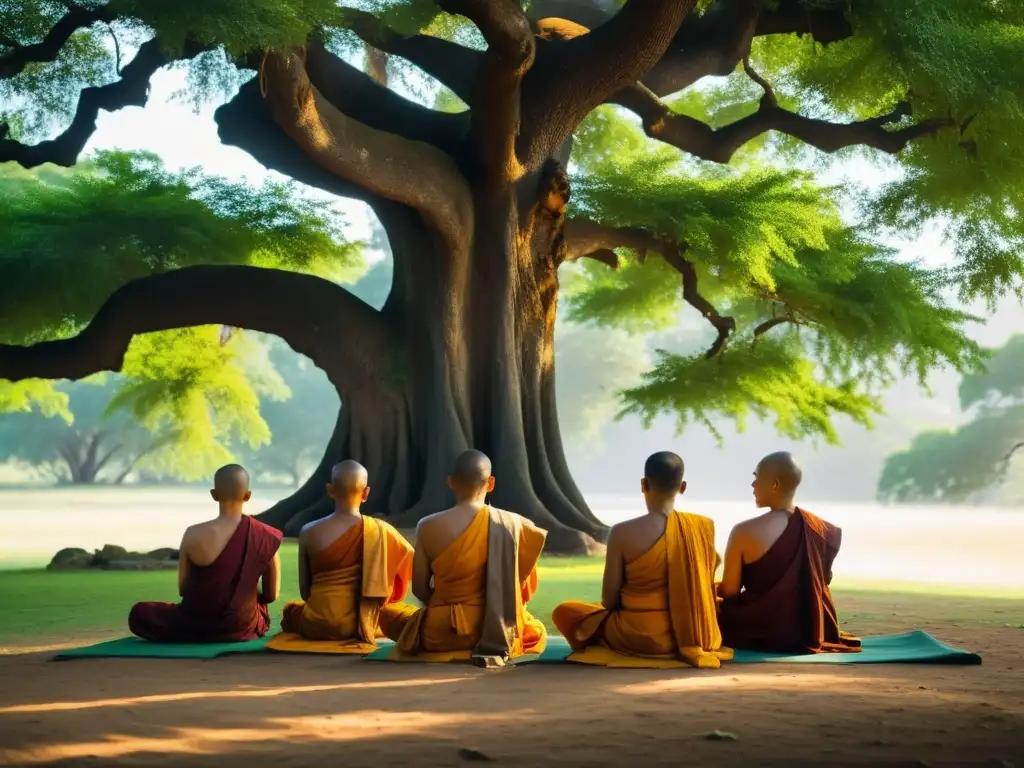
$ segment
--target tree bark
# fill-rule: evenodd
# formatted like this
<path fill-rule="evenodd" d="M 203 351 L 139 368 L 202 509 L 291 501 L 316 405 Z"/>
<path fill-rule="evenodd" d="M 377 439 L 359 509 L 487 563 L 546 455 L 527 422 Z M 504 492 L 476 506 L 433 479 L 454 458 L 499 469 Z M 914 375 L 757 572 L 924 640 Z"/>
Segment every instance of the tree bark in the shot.
<path fill-rule="evenodd" d="M 445 480 L 455 457 L 470 446 L 491 456 L 496 485 L 491 501 L 497 506 L 519 512 L 549 531 L 548 551 L 571 554 L 592 553 L 608 531 L 587 506 L 568 469 L 559 432 L 555 399 L 554 332 L 558 287 L 557 268 L 566 255 L 560 239 L 564 222 L 564 175 L 549 168 L 503 189 L 488 186 L 475 190 L 474 242 L 468 253 L 451 251 L 412 208 L 382 200 L 373 206 L 389 238 L 395 264 L 394 284 L 381 314 L 384 322 L 395 330 L 401 343 L 380 351 L 383 387 L 338 387 L 343 406 L 320 466 L 297 492 L 258 517 L 294 537 L 305 524 L 331 512 L 323 490 L 333 464 L 348 457 L 361 462 L 369 472 L 371 492 L 363 511 L 386 517 L 400 527 L 413 527 L 420 518 L 454 503 Z M 329 359 L 313 357 L 320 367 L 337 369 L 345 365 L 340 356 L 329 353 Z"/>

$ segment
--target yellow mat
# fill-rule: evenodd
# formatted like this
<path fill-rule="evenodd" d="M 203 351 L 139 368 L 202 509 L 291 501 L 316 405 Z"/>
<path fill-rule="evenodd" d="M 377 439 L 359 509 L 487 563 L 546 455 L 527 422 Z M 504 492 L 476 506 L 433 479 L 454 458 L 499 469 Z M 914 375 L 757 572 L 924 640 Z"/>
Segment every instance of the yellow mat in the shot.
<path fill-rule="evenodd" d="M 366 655 L 380 649 L 381 645 L 360 642 L 352 640 L 346 641 L 329 641 L 309 640 L 298 634 L 294 633 L 281 632 L 271 639 L 265 646 L 267 651 L 301 653 L 330 654 Z M 389 646 L 391 641 L 387 641 Z"/>

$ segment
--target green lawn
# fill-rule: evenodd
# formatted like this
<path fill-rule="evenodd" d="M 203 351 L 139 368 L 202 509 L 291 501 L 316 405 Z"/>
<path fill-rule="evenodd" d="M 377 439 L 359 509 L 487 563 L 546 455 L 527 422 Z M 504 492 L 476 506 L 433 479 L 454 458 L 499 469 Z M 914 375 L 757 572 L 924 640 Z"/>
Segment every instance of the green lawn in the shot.
<path fill-rule="evenodd" d="M 127 613 L 132 604 L 141 600 L 176 600 L 176 574 L 172 571 L 150 572 L 52 572 L 34 570 L 0 572 L 0 605 L 4 606 L 4 620 L 0 627 L 0 647 L 60 642 L 81 638 L 85 640 L 126 632 Z M 1024 624 L 1024 603 L 1021 591 L 969 591 L 912 585 L 847 582 L 835 591 L 844 622 L 859 627 L 883 626 L 896 615 L 916 624 L 940 623 L 1009 626 Z M 550 626 L 551 610 L 564 599 L 599 601 L 603 561 L 598 558 L 574 558 L 544 557 L 541 562 L 539 591 L 530 605 L 531 612 Z M 297 598 L 296 544 L 287 541 L 282 548 L 283 576 L 280 603 Z"/>

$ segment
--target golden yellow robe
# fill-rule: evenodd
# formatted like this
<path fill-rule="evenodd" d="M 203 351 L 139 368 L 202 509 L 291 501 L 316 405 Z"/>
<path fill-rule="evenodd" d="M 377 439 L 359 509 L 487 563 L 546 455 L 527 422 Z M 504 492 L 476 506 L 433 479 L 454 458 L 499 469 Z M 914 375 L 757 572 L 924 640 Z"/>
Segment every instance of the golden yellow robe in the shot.
<path fill-rule="evenodd" d="M 675 512 L 668 518 L 665 534 L 647 552 L 625 566 L 625 579 L 619 609 L 607 610 L 599 605 L 574 601 L 563 602 L 553 611 L 553 621 L 574 650 L 568 661 L 616 667 L 681 667 L 716 668 L 733 656 L 732 650 L 723 647 L 717 620 L 714 577 L 716 559 L 713 520 L 697 515 Z"/>
<path fill-rule="evenodd" d="M 411 581 L 413 548 L 391 525 L 377 519 L 364 517 L 361 523 L 353 526 L 328 547 L 315 555 L 311 560 L 312 583 L 308 601 L 294 601 L 283 606 L 282 631 L 266 645 L 269 650 L 304 652 L 344 653 L 371 653 L 376 647 L 376 639 L 382 636 L 378 624 L 379 612 L 384 605 L 404 599 Z"/>
<path fill-rule="evenodd" d="M 442 662 L 469 659 L 480 637 L 484 611 L 489 523 L 488 507 L 483 507 L 466 530 L 431 563 L 434 587 L 429 606 L 421 608 L 400 604 L 386 606 L 381 610 L 380 623 L 385 635 L 397 642 L 391 660 Z M 538 583 L 536 568 L 545 540 L 545 533 L 524 527 L 520 532 L 518 565 L 520 574 L 528 574 L 521 579 L 520 592 L 521 603 L 517 606 L 516 637 L 509 658 L 531 653 L 542 653 L 546 644 L 546 630 L 544 624 L 529 614 L 525 607 L 536 591 Z"/>

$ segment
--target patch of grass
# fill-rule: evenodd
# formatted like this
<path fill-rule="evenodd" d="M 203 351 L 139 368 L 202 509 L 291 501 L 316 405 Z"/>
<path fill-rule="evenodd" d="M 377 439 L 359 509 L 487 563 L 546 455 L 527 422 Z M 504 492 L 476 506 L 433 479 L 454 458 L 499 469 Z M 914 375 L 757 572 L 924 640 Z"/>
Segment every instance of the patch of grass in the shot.
<path fill-rule="evenodd" d="M 141 572 L 50 572 L 42 570 L 0 572 L 0 605 L 4 606 L 4 620 L 0 627 L 0 647 L 84 640 L 127 633 L 127 613 L 134 603 L 143 600 L 177 601 L 175 571 Z M 1019 626 L 1024 622 L 1024 603 L 984 590 L 962 590 L 952 593 L 924 585 L 896 585 L 881 583 L 850 582 L 837 584 L 836 597 L 844 624 L 856 631 L 860 624 L 899 620 L 912 624 L 944 623 Z M 528 608 L 551 629 L 550 616 L 555 606 L 566 599 L 600 602 L 603 558 L 543 557 L 540 566 L 540 588 Z M 275 625 L 283 603 L 297 598 L 296 543 L 287 541 L 282 547 L 282 593 L 275 612 Z"/>

